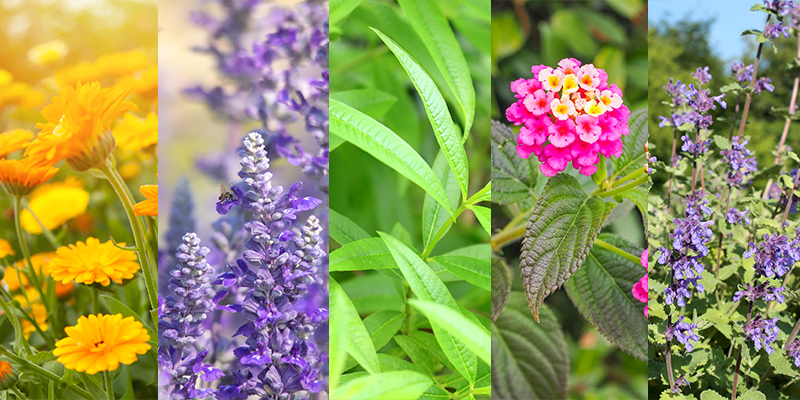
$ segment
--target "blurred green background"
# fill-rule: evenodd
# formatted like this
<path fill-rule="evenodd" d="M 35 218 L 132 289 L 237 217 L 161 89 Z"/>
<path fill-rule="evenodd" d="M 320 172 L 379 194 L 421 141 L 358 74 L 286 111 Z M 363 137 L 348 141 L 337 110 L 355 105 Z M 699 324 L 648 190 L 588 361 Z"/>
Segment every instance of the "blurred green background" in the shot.
<path fill-rule="evenodd" d="M 660 160 L 670 160 L 673 130 L 667 127 L 658 128 L 658 116 L 668 116 L 671 112 L 670 106 L 661 103 L 670 101 L 663 87 L 671 76 L 687 84 L 695 81 L 690 75 L 697 67 L 708 66 L 713 79 L 707 86 L 713 95 L 720 94 L 720 87 L 734 81 L 730 67 L 732 63 L 724 60 L 710 42 L 709 34 L 714 24 L 724 24 L 722 20 L 715 20 L 713 15 L 705 19 L 685 18 L 676 22 L 660 21 L 652 24 L 648 33 L 650 70 L 649 75 L 649 117 L 651 152 Z M 760 170 L 774 165 L 774 152 L 784 127 L 784 117 L 772 115 L 772 108 L 787 108 L 790 100 L 794 76 L 785 66 L 797 56 L 797 37 L 786 38 L 780 38 L 774 41 L 777 52 L 768 44 L 763 48 L 758 75 L 770 78 L 775 89 L 773 93 L 765 91 L 752 97 L 745 134 L 751 138 L 748 148 L 755 152 Z M 735 96 L 728 95 L 724 99 L 728 105 L 727 109 L 718 108 L 710 113 L 716 118 L 711 130 L 726 137 L 731 131 L 735 107 L 737 100 Z M 758 48 L 753 41 L 748 41 L 737 61 L 752 65 Z M 792 123 L 786 144 L 795 150 L 800 148 L 800 128 L 797 123 Z M 664 171 L 653 175 L 654 185 L 653 190 L 667 190 L 660 185 L 670 177 Z M 741 8 L 741 14 L 750 13 L 746 8 Z M 726 117 L 727 121 L 720 121 L 717 117 Z M 743 95 L 740 100 L 743 107 L 745 99 Z M 753 25 L 752 29 L 762 29 Z"/>
<path fill-rule="evenodd" d="M 623 102 L 633 111 L 647 107 L 648 60 L 647 29 L 647 4 L 643 1 L 559 1 L 536 2 L 514 1 L 492 1 L 492 118 L 508 123 L 505 117 L 505 109 L 516 100 L 509 87 L 510 82 L 521 77 L 531 78 L 530 69 L 532 65 L 542 64 L 554 66 L 563 58 L 572 57 L 606 70 L 610 82 L 616 83 L 623 91 Z M 563 290 L 559 289 L 545 301 L 558 316 L 564 329 L 570 357 L 569 399 L 647 399 L 646 363 L 639 361 L 610 344 L 577 310 Z M 640 248 L 645 246 L 642 216 L 632 203 L 626 201 L 617 207 L 603 231 L 618 234 Z M 493 205 L 493 229 L 499 229 L 509 222 L 511 216 L 506 208 Z M 514 278 L 513 290 L 523 290 L 519 267 L 519 258 L 508 263 Z M 518 241 L 503 249 L 505 254 L 520 254 Z M 577 176 L 586 187 L 594 185 L 588 177 Z M 538 192 L 548 180 L 539 179 Z"/>

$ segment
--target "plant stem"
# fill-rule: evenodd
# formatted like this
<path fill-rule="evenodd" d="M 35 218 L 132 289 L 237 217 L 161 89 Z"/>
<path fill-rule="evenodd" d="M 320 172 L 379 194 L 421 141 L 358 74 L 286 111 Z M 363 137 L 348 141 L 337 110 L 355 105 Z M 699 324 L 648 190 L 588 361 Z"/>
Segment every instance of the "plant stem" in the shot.
<path fill-rule="evenodd" d="M 646 168 L 648 167 L 643 167 L 639 169 L 638 169 L 631 173 L 619 179 L 612 184 L 616 186 L 627 181 L 637 178 L 643 174 L 646 173 Z"/>
<path fill-rule="evenodd" d="M 752 93 L 748 92 L 746 98 L 741 120 L 737 139 L 737 143 L 742 140 L 747 118 L 751 100 L 751 94 Z M 754 87 L 757 77 L 759 65 L 760 58 L 763 48 L 764 44 L 763 42 L 758 44 L 756 59 L 755 57 L 752 79 L 751 77 L 750 88 Z M 767 16 L 764 31 L 768 26 L 771 16 L 769 13 Z"/>
<path fill-rule="evenodd" d="M 511 229 L 507 228 L 499 232 L 492 237 L 491 242 L 491 247 L 496 250 L 498 250 L 506 244 L 523 237 L 528 223 L 524 223 L 515 227 Z"/>
<path fill-rule="evenodd" d="M 795 178 L 793 188 L 791 188 L 788 198 L 788 201 L 782 218 L 781 225 L 782 229 L 788 217 L 789 212 L 792 206 L 794 197 L 793 192 L 798 189 L 798 184 L 800 184 L 800 171 L 798 171 Z"/>
<path fill-rule="evenodd" d="M 672 162 L 676 155 L 677 137 L 678 132 L 677 128 L 673 129 L 674 133 L 673 137 L 672 154 L 670 160 L 670 165 L 674 166 Z M 671 173 L 668 185 L 667 200 L 667 209 L 668 211 L 671 203 L 672 185 L 674 174 L 675 173 Z"/>
<path fill-rule="evenodd" d="M 736 366 L 734 371 L 734 375 L 732 391 L 732 395 L 731 399 L 734 400 L 736 399 L 737 387 L 739 374 L 739 370 L 741 365 L 742 352 L 743 348 L 746 344 L 746 342 L 743 342 L 738 351 Z M 750 325 L 752 316 L 753 302 L 751 301 L 748 306 L 748 313 L 746 325 Z"/>
<path fill-rule="evenodd" d="M 601 198 L 609 197 L 628 190 L 640 185 L 644 183 L 649 179 L 648 175 L 644 174 L 635 180 L 631 182 L 608 191 L 601 192 L 595 195 Z"/>
<path fill-rule="evenodd" d="M 784 345 L 784 348 L 795 339 L 800 331 L 800 321 L 799 319 L 794 328 L 788 337 Z"/>
<path fill-rule="evenodd" d="M 737 94 L 737 99 L 735 109 L 734 121 L 736 121 L 739 117 L 740 105 L 740 94 Z M 736 126 L 735 122 L 733 124 L 732 122 L 731 130 L 729 134 L 729 140 L 732 140 L 734 130 L 735 130 Z"/>
<path fill-rule="evenodd" d="M 697 161 L 696 158 L 693 162 L 692 179 L 692 184 L 691 189 L 692 193 L 694 193 L 696 189 L 697 176 L 698 174 Z M 698 126 L 697 130 L 696 139 L 695 143 L 699 143 L 700 139 L 700 127 Z"/>
<path fill-rule="evenodd" d="M 716 275 L 718 278 L 721 264 L 721 254 L 724 235 L 721 231 L 719 241 L 717 253 L 717 260 L 715 270 Z M 722 215 L 727 215 L 730 205 L 730 200 L 732 189 L 729 185 L 726 199 L 726 204 L 725 213 Z"/>
<path fill-rule="evenodd" d="M 29 361 L 25 358 L 18 356 L 0 344 L 0 354 L 2 354 L 19 364 L 23 364 L 41 376 L 58 384 L 61 380 L 61 377 L 45 369 L 40 366 Z M 69 390 L 77 394 L 82 398 L 91 400 L 93 398 L 90 393 L 83 389 L 74 385 L 69 385 L 64 388 L 65 390 Z"/>
<path fill-rule="evenodd" d="M 448 230 L 455 221 L 463 212 L 466 208 L 467 203 L 463 202 L 459 208 L 455 211 L 454 216 L 450 216 L 427 246 L 424 250 L 422 257 L 423 260 L 427 261 L 428 258 L 433 250 L 435 246 Z"/>
<path fill-rule="evenodd" d="M 138 216 L 134 213 L 132 196 L 120 175 L 113 166 L 111 160 L 107 159 L 105 162 L 97 167 L 107 178 L 114 188 L 124 207 L 132 229 L 137 249 L 137 252 L 142 268 L 143 275 L 150 304 L 150 313 L 153 322 L 156 326 L 158 322 L 157 311 L 157 286 L 154 280 L 153 271 L 151 267 L 144 235 Z"/>
<path fill-rule="evenodd" d="M 798 91 L 798 87 L 800 84 L 800 70 L 796 71 L 796 72 L 793 84 L 792 96 L 790 101 L 789 110 L 790 116 L 787 116 L 783 132 L 779 142 L 775 162 L 775 164 L 780 163 L 780 157 L 788 134 L 791 118 L 796 112 L 796 103 Z M 800 60 L 800 40 L 798 40 L 797 59 Z"/>
<path fill-rule="evenodd" d="M 11 388 L 12 392 L 16 395 L 18 399 L 23 400 L 28 400 L 26 396 L 22 393 L 19 390 L 16 386 L 12 386 Z"/>
<path fill-rule="evenodd" d="M 106 384 L 106 393 L 107 391 L 108 400 L 116 400 L 115 398 L 113 386 L 113 382 L 110 371 L 104 371 L 104 375 Z"/>
<path fill-rule="evenodd" d="M 30 345 L 25 338 L 20 322 L 15 313 L 12 313 L 12 311 L 6 302 L 6 300 L 0 296 L 0 305 L 7 317 L 11 322 L 15 332 L 15 340 L 20 340 L 21 346 L 27 355 L 30 356 L 33 354 L 31 350 Z"/>
<path fill-rule="evenodd" d="M 641 263 L 641 258 L 631 254 L 608 243 L 598 238 L 597 240 L 596 238 L 594 244 L 612 252 L 625 258 L 632 261 L 638 265 Z"/>

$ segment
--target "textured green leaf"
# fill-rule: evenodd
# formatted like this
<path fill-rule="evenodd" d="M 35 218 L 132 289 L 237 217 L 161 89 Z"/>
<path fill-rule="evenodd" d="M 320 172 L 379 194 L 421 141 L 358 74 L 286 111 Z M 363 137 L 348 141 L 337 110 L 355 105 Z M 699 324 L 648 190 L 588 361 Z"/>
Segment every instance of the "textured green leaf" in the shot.
<path fill-rule="evenodd" d="M 449 253 L 431 258 L 440 264 L 457 276 L 472 284 L 488 291 L 492 290 L 491 282 L 490 263 L 490 257 L 491 249 L 489 244 L 480 244 L 462 248 Z"/>
<path fill-rule="evenodd" d="M 357 110 L 334 99 L 330 99 L 329 113 L 330 117 L 330 131 L 355 145 L 418 185 L 429 194 L 452 215 L 454 211 L 440 182 L 434 175 L 432 170 L 417 152 L 395 133 L 377 121 Z"/>
<path fill-rule="evenodd" d="M 493 120 L 491 130 L 491 172 L 493 188 L 491 195 L 492 201 L 501 204 L 510 204 L 528 198 L 535 197 L 534 189 L 539 173 L 537 163 L 534 158 L 524 159 L 518 156 L 516 150 L 516 136 L 510 127 L 498 121 Z"/>
<path fill-rule="evenodd" d="M 455 95 L 464 115 L 464 135 L 468 135 L 473 122 L 475 106 L 475 92 L 466 60 L 445 16 L 435 1 L 399 0 L 400 5 L 417 33 L 423 41 L 449 86 Z"/>
<path fill-rule="evenodd" d="M 791 377 L 797 376 L 797 372 L 794 366 L 793 362 L 791 362 L 784 353 L 785 352 L 778 350 L 780 351 L 773 351 L 773 353 L 769 355 L 769 360 L 771 365 L 775 368 L 775 372 L 779 374 L 785 375 Z"/>
<path fill-rule="evenodd" d="M 434 383 L 430 378 L 417 372 L 409 371 L 390 371 L 362 377 L 352 380 L 339 389 L 331 393 L 331 399 L 364 400 L 415 400 L 427 390 Z"/>
<path fill-rule="evenodd" d="M 432 376 L 435 374 L 439 361 L 435 358 L 433 354 L 428 351 L 424 348 L 420 346 L 413 340 L 407 336 L 402 335 L 398 335 L 394 337 L 395 342 L 400 346 L 413 363 L 415 365 L 422 368 L 425 374 Z"/>
<path fill-rule="evenodd" d="M 459 306 L 448 289 L 431 268 L 414 252 L 391 235 L 379 232 L 413 292 L 419 299 L 438 303 L 453 310 L 460 310 Z M 452 363 L 456 370 L 471 382 L 474 382 L 477 365 L 477 358 L 467 345 L 436 324 L 432 323 L 434 334 L 445 355 Z"/>
<path fill-rule="evenodd" d="M 549 180 L 535 206 L 522 243 L 521 264 L 522 275 L 530 306 L 534 316 L 538 321 L 538 309 L 543 300 L 574 274 L 583 262 L 604 222 L 614 207 L 614 203 L 606 203 L 596 197 L 589 197 L 581 188 L 576 178 L 566 174 L 559 174 Z"/>
<path fill-rule="evenodd" d="M 371 374 L 379 373 L 380 369 L 374 345 L 355 307 L 339 284 L 332 277 L 329 281 L 330 289 L 329 297 L 331 325 L 340 329 L 330 331 L 331 336 L 342 336 L 331 341 L 333 342 L 346 345 L 346 352 L 351 356 L 367 371 Z"/>
<path fill-rule="evenodd" d="M 426 373 L 423 368 L 422 368 L 403 359 L 393 356 L 387 354 L 379 353 L 378 355 L 379 361 L 381 365 L 381 369 L 383 372 L 394 371 L 408 370 L 424 374 Z"/>
<path fill-rule="evenodd" d="M 402 325 L 405 316 L 402 312 L 390 310 L 383 310 L 372 314 L 364 319 L 363 323 L 371 339 L 375 349 L 379 350 L 389 342 Z M 344 370 L 348 370 L 354 367 L 358 363 L 353 359 L 348 357 Z M 378 355 L 380 360 L 380 352 Z M 381 371 L 385 371 L 382 367 Z"/>
<path fill-rule="evenodd" d="M 330 253 L 330 271 L 352 271 L 377 269 L 396 268 L 395 262 L 381 238 L 369 238 L 359 240 L 346 244 Z"/>
<path fill-rule="evenodd" d="M 648 129 L 648 116 L 647 107 L 631 113 L 629 120 L 630 133 L 622 137 L 623 147 L 622 155 L 618 158 L 611 158 L 614 165 L 614 176 L 621 177 L 627 175 L 645 166 L 646 159 L 644 148 L 649 136 Z"/>
<path fill-rule="evenodd" d="M 624 198 L 626 198 L 632 202 L 637 205 L 642 215 L 646 217 L 648 214 L 648 198 L 649 190 L 646 186 L 640 185 L 625 191 L 619 194 Z"/>
<path fill-rule="evenodd" d="M 426 193 L 423 205 L 423 229 L 422 233 L 423 239 L 423 247 L 428 248 L 429 244 L 450 217 L 444 208 L 432 197 Z M 448 196 L 451 205 L 454 209 L 458 207 L 461 196 L 460 188 L 453 172 L 449 167 L 446 158 L 441 150 L 435 159 L 432 170 L 435 175 L 441 182 Z"/>
<path fill-rule="evenodd" d="M 358 7 L 362 0 L 331 0 L 329 4 L 329 19 L 330 25 L 335 25 L 349 16 L 352 11 Z"/>
<path fill-rule="evenodd" d="M 366 239 L 372 237 L 370 235 L 351 220 L 332 209 L 329 209 L 329 236 L 340 245 L 344 246 L 349 243 L 363 239 Z"/>
<path fill-rule="evenodd" d="M 397 98 L 388 93 L 372 88 L 360 89 L 345 91 L 331 93 L 330 97 L 335 99 L 352 107 L 359 110 L 374 119 L 378 119 L 391 109 L 391 108 L 397 100 Z"/>
<path fill-rule="evenodd" d="M 433 385 L 417 400 L 446 400 L 450 399 L 450 393 L 445 390 Z"/>
<path fill-rule="evenodd" d="M 512 281 L 511 275 L 509 269 L 503 260 L 493 257 L 491 260 L 491 303 L 492 307 L 491 312 L 491 319 L 493 323 L 500 314 L 507 303 L 510 293 Z"/>
<path fill-rule="evenodd" d="M 475 323 L 466 317 L 460 312 L 433 302 L 416 300 L 409 300 L 409 303 L 428 318 L 432 322 L 441 327 L 466 345 L 470 350 L 487 363 L 491 363 L 491 350 L 490 346 L 491 336 L 481 325 Z"/>
<path fill-rule="evenodd" d="M 487 233 L 491 235 L 491 210 L 487 207 L 473 205 L 468 207 L 468 208 L 472 210 L 480 223 L 486 231 Z"/>
<path fill-rule="evenodd" d="M 506 306 L 492 327 L 492 399 L 565 399 L 567 395 L 567 381 L 569 374 L 569 358 L 561 327 L 553 314 L 546 305 L 541 307 L 539 324 L 534 320 L 529 310 L 525 295 L 520 292 L 512 292 Z"/>
<path fill-rule="evenodd" d="M 724 397 L 712 389 L 707 389 L 700 394 L 700 400 L 728 400 Z"/>
<path fill-rule="evenodd" d="M 329 133 L 329 151 L 332 151 L 339 147 L 339 146 L 345 142 L 345 140 L 333 133 Z"/>
<path fill-rule="evenodd" d="M 579 311 L 614 345 L 643 361 L 647 359 L 647 322 L 643 313 L 645 304 L 634 298 L 632 294 L 632 287 L 647 272 L 642 266 L 599 246 L 594 246 L 580 268 L 564 285 L 565 290 Z M 620 237 L 609 234 L 601 234 L 600 238 L 611 245 L 634 254 L 642 252 Z"/>
<path fill-rule="evenodd" d="M 463 198 L 467 197 L 469 168 L 465 150 L 459 137 L 446 103 L 441 93 L 431 78 L 412 56 L 411 56 L 393 40 L 375 28 L 371 28 L 395 55 L 411 79 L 420 96 L 440 147 L 443 151 L 461 189 Z"/>

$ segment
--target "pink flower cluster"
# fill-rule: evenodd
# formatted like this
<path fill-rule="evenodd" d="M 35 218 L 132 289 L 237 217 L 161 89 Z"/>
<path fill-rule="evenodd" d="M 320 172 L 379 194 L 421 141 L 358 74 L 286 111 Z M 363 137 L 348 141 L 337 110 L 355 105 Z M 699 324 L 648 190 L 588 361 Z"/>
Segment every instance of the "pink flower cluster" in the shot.
<path fill-rule="evenodd" d="M 596 172 L 600 153 L 608 158 L 613 157 L 618 158 L 622 153 L 623 145 L 621 137 L 629 133 L 628 119 L 631 111 L 622 103 L 622 92 L 616 85 L 607 83 L 608 76 L 604 70 L 595 68 L 592 64 L 583 65 L 572 57 L 560 61 L 556 69 L 537 64 L 531 68 L 534 79 L 520 78 L 509 85 L 519 99 L 506 110 L 508 121 L 516 125 L 523 125 L 518 136 L 517 154 L 526 160 L 532 152 L 539 159 L 541 172 L 548 177 L 554 176 L 565 169 L 569 162 L 585 176 L 590 176 Z"/>
<path fill-rule="evenodd" d="M 646 273 L 632 288 L 632 293 L 635 298 L 641 302 L 645 303 L 644 313 L 645 317 L 648 317 L 648 274 Z M 640 264 L 649 271 L 648 264 L 648 251 L 649 250 L 645 249 L 641 256 Z"/>

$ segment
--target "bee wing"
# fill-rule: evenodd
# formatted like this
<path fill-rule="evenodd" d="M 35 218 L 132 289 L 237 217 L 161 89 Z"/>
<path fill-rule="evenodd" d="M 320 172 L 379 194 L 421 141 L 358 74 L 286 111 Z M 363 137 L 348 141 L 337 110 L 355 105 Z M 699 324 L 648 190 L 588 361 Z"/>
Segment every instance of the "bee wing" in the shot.
<path fill-rule="evenodd" d="M 228 190 L 221 182 L 219 185 L 220 190 L 220 194 L 224 194 L 228 192 Z"/>

